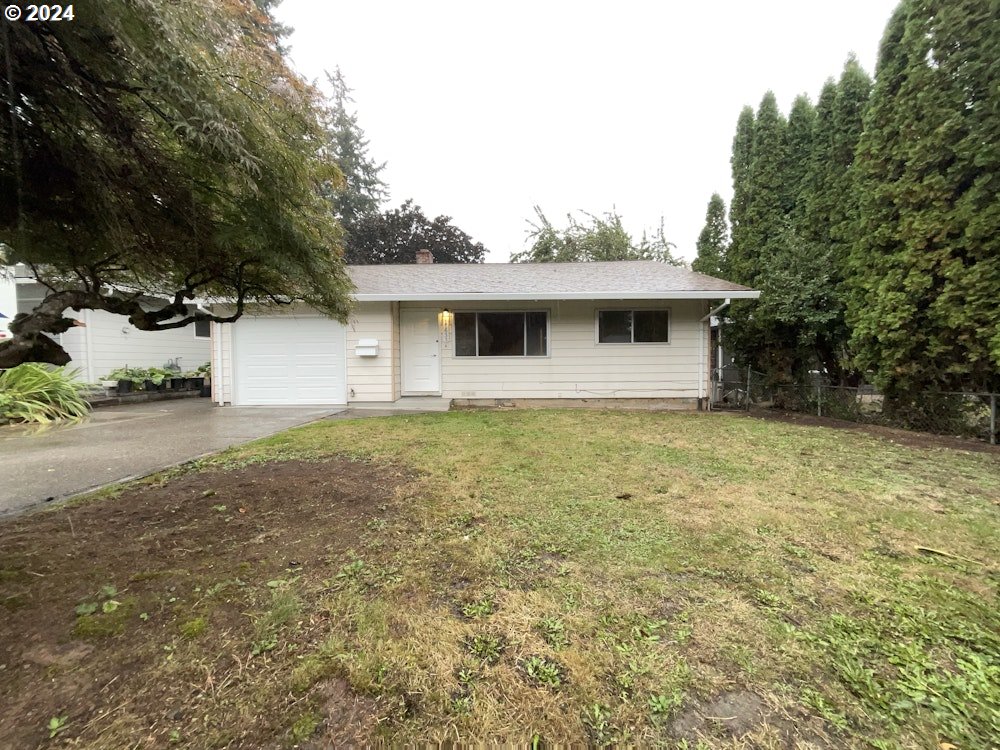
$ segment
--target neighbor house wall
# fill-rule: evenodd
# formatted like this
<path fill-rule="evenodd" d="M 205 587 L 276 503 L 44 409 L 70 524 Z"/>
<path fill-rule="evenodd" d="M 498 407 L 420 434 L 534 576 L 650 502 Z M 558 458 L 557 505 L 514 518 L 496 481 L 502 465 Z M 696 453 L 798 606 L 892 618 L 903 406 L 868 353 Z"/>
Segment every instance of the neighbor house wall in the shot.
<path fill-rule="evenodd" d="M 631 301 L 572 301 L 453 303 L 401 303 L 401 308 L 450 309 L 454 312 L 500 310 L 548 310 L 550 323 L 548 357 L 455 357 L 454 335 L 441 349 L 443 396 L 456 399 L 505 398 L 673 398 L 694 399 L 707 392 L 699 390 L 700 378 L 708 379 L 707 366 L 700 369 L 699 358 L 709 353 L 700 346 L 699 335 L 707 342 L 707 328 L 700 320 L 708 310 L 708 302 L 700 300 Z M 596 322 L 598 309 L 648 309 L 665 308 L 670 310 L 670 343 L 623 344 L 597 344 Z"/>
<path fill-rule="evenodd" d="M 183 370 L 193 370 L 210 360 L 210 339 L 194 337 L 194 325 L 163 331 L 142 331 L 131 325 L 126 317 L 99 310 L 84 310 L 76 312 L 70 310 L 65 314 L 84 323 L 84 327 L 74 327 L 58 336 L 58 341 L 72 358 L 69 369 L 80 369 L 79 378 L 88 382 L 96 382 L 113 370 L 125 366 L 141 368 L 162 367 L 168 360 L 178 359 Z M 18 288 L 18 309 L 23 312 L 30 312 L 45 296 L 44 287 L 36 283 L 19 283 Z"/>

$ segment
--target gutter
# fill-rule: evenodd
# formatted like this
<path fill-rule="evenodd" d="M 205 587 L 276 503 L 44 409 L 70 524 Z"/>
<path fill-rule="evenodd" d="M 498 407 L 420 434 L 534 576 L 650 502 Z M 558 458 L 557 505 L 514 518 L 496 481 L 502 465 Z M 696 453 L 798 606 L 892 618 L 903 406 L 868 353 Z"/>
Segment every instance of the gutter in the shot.
<path fill-rule="evenodd" d="M 704 324 L 699 331 L 699 347 L 700 351 L 699 362 L 699 407 L 705 396 L 706 379 L 705 375 L 706 361 L 705 343 L 706 333 Z M 726 298 L 723 303 L 708 312 L 699 322 L 703 324 L 711 320 L 711 318 L 719 313 L 731 304 L 731 298 Z M 759 292 L 755 293 L 759 296 Z"/>
<path fill-rule="evenodd" d="M 724 295 L 728 299 L 756 299 L 761 295 L 759 290 L 650 291 L 641 292 L 627 291 L 595 292 L 520 292 L 516 293 L 488 292 L 416 293 L 369 293 L 359 292 L 352 295 L 357 302 L 385 302 L 436 301 L 445 302 L 486 301 L 599 300 L 678 300 L 686 299 L 705 300 L 718 299 Z"/>

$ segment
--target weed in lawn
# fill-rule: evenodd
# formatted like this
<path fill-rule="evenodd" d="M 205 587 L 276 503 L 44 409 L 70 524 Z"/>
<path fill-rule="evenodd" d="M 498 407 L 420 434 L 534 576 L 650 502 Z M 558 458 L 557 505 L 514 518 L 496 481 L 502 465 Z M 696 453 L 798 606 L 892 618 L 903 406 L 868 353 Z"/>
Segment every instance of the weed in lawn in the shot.
<path fill-rule="evenodd" d="M 292 691 L 297 694 L 305 693 L 315 684 L 324 678 L 334 673 L 336 664 L 329 658 L 322 654 L 302 657 L 299 662 L 294 668 L 289 679 L 289 683 Z"/>
<path fill-rule="evenodd" d="M 466 663 L 459 666 L 456 670 L 455 675 L 458 682 L 464 689 L 470 689 L 473 684 L 479 679 L 480 675 L 479 665 L 472 663 Z"/>
<path fill-rule="evenodd" d="M 524 672 L 530 680 L 539 685 L 551 688 L 559 688 L 565 680 L 565 669 L 555 661 L 537 655 L 530 656 L 523 661 L 522 668 Z"/>
<path fill-rule="evenodd" d="M 66 729 L 68 721 L 68 717 L 65 716 L 59 717 L 52 716 L 48 721 L 47 728 L 49 735 L 49 739 L 53 739 L 59 734 Z"/>
<path fill-rule="evenodd" d="M 207 628 L 207 620 L 203 617 L 197 617 L 179 624 L 178 629 L 182 637 L 189 639 L 193 639 L 202 635 Z"/>
<path fill-rule="evenodd" d="M 365 562 L 361 559 L 356 559 L 342 566 L 336 575 L 337 581 L 355 581 L 360 578 L 365 567 Z"/>
<path fill-rule="evenodd" d="M 588 708 L 584 714 L 583 722 L 588 729 L 595 745 L 602 747 L 618 742 L 618 728 L 613 724 L 610 710 L 606 705 L 595 703 Z"/>
<path fill-rule="evenodd" d="M 107 600 L 101 603 L 100 610 L 96 606 L 92 610 L 88 607 L 86 612 L 81 614 L 78 607 L 78 616 L 74 624 L 73 633 L 75 637 L 86 639 L 98 639 L 117 635 L 123 632 L 135 606 L 136 600 L 132 597 L 127 597 L 120 602 L 116 600 Z"/>
<path fill-rule="evenodd" d="M 299 716 L 292 725 L 290 731 L 292 742 L 296 744 L 303 742 L 311 737 L 315 732 L 322 719 L 313 711 L 307 711 Z"/>
<path fill-rule="evenodd" d="M 495 612 L 495 605 L 492 597 L 487 597 L 482 599 L 464 604 L 461 608 L 462 614 L 469 619 L 478 619 L 487 617 Z"/>
<path fill-rule="evenodd" d="M 491 632 L 480 632 L 465 640 L 464 644 L 467 651 L 474 657 L 487 664 L 494 664 L 499 661 L 507 646 L 506 639 L 501 635 Z"/>
<path fill-rule="evenodd" d="M 568 645 L 569 641 L 563 620 L 556 617 L 549 617 L 541 620 L 536 626 L 545 642 L 554 649 L 558 650 Z"/>
<path fill-rule="evenodd" d="M 252 655 L 259 655 L 276 648 L 279 642 L 279 632 L 287 623 L 298 616 L 301 610 L 302 603 L 300 598 L 296 592 L 287 586 L 272 588 L 270 607 L 255 619 L 254 623 L 255 637 L 251 649 Z"/>
<path fill-rule="evenodd" d="M 471 712 L 473 705 L 473 696 L 469 694 L 459 694 L 451 698 L 450 705 L 451 712 L 458 715 L 467 715 Z"/>
<path fill-rule="evenodd" d="M 874 597 L 869 610 L 853 615 L 835 613 L 820 621 L 817 628 L 800 634 L 802 639 L 822 650 L 842 684 L 871 712 L 886 717 L 892 727 L 912 726 L 930 722 L 945 740 L 960 745 L 985 747 L 1000 735 L 1000 632 L 996 628 L 996 609 L 990 604 L 926 576 L 913 580 L 898 581 L 897 596 L 890 600 Z M 814 691 L 805 691 L 802 699 L 835 724 L 843 724 L 838 707 Z M 983 710 L 969 710 L 975 704 Z"/>

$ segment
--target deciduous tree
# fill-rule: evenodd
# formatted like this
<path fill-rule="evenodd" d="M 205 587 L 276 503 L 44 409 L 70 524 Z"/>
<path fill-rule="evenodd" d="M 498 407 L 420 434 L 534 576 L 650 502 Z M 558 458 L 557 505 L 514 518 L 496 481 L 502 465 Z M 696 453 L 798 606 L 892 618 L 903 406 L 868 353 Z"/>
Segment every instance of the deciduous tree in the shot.
<path fill-rule="evenodd" d="M 317 188 L 339 176 L 335 165 L 323 156 L 319 95 L 290 70 L 280 52 L 270 17 L 251 0 L 103 0 L 99 12 L 79 13 L 73 22 L 37 24 L 0 22 L 0 101 L 4 115 L 0 120 L 0 236 L 9 263 L 27 263 L 49 292 L 34 312 L 17 316 L 10 326 L 13 338 L 0 344 L 0 368 L 31 360 L 65 364 L 70 358 L 52 337 L 74 325 L 65 310 L 98 309 L 122 315 L 142 331 L 175 328 L 200 320 L 233 321 L 251 304 L 273 305 L 302 300 L 329 315 L 344 319 L 349 311 L 349 283 L 339 258 L 339 229 Z M 231 301 L 234 312 L 221 317 L 193 308 L 196 297 Z"/>
<path fill-rule="evenodd" d="M 684 265 L 683 261 L 675 257 L 672 252 L 675 246 L 666 239 L 663 219 L 651 237 L 646 232 L 637 242 L 623 225 L 622 217 L 615 210 L 598 215 L 581 212 L 583 219 L 567 213 L 567 226 L 563 229 L 557 228 L 545 215 L 539 206 L 535 206 L 536 222 L 529 221 L 530 228 L 528 238 L 531 244 L 527 250 L 511 255 L 511 262 L 581 262 L 631 260 L 653 260 L 679 266 Z"/>
<path fill-rule="evenodd" d="M 475 241 L 466 233 L 452 224 L 451 216 L 439 216 L 432 220 L 427 218 L 420 207 L 409 200 L 396 209 L 362 215 L 355 221 L 346 238 L 346 261 L 353 264 L 415 263 L 417 250 L 430 249 L 436 263 L 482 263 L 487 252 L 483 244 Z"/>

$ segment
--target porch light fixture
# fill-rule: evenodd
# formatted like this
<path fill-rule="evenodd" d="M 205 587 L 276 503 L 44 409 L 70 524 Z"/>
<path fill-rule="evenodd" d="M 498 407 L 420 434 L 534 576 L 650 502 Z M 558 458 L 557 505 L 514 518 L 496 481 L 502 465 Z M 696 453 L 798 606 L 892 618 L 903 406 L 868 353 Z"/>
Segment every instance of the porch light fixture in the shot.
<path fill-rule="evenodd" d="M 446 308 L 438 314 L 439 329 L 445 343 L 449 343 L 451 339 L 451 335 L 454 323 L 454 314 Z"/>

